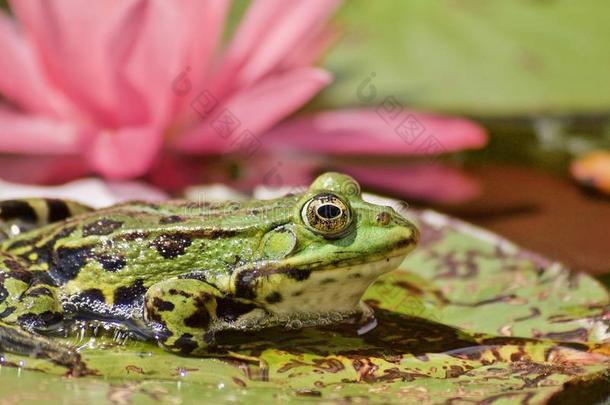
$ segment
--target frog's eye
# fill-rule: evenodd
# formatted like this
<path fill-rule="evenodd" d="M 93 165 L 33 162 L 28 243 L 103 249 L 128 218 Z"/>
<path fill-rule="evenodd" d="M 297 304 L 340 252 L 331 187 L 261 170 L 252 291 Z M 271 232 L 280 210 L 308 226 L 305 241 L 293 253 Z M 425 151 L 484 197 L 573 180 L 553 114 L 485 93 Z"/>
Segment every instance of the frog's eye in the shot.
<path fill-rule="evenodd" d="M 329 193 L 317 194 L 304 205 L 301 213 L 303 221 L 311 230 L 328 238 L 336 238 L 341 236 L 348 228 L 351 222 L 351 214 L 350 207 L 344 201 L 334 194 Z"/>

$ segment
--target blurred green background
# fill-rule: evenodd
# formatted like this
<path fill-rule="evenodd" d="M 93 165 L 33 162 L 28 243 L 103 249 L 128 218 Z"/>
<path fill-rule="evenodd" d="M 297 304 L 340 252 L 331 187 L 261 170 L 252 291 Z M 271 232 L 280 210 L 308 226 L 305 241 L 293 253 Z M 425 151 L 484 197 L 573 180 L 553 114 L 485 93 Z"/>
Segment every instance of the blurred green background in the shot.
<path fill-rule="evenodd" d="M 337 83 L 326 91 L 321 101 L 330 106 L 353 104 L 356 86 L 371 72 L 376 72 L 375 84 L 381 93 L 395 95 L 407 103 L 421 108 L 489 117 L 541 114 L 595 114 L 610 111 L 610 4 L 604 0 L 519 0 L 501 1 L 479 0 L 435 0 L 381 1 L 349 0 L 341 10 L 338 21 L 346 31 L 339 44 L 329 55 L 326 65 L 337 74 Z"/>

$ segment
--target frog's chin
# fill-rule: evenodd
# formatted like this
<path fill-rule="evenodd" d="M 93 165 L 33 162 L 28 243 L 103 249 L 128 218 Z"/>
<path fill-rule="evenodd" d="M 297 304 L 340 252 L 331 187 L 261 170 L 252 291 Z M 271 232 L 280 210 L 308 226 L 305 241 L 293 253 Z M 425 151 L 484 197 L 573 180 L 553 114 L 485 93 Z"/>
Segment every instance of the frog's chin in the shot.
<path fill-rule="evenodd" d="M 286 285 L 282 292 L 282 301 L 272 304 L 266 305 L 266 309 L 270 312 L 277 314 L 317 313 L 349 313 L 358 310 L 361 297 L 369 286 L 379 276 L 397 268 L 405 257 L 405 253 L 399 252 L 398 254 L 378 260 L 318 271 L 313 271 L 307 279 L 295 284 Z"/>

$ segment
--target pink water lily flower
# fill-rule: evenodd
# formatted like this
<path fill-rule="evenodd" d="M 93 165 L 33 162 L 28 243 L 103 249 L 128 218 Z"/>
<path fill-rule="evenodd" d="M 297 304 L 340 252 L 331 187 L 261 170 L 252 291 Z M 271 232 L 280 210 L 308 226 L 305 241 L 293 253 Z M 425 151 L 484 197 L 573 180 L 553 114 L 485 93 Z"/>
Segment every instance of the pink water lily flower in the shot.
<path fill-rule="evenodd" d="M 0 95 L 0 151 L 13 154 L 55 155 L 83 159 L 88 170 L 109 178 L 128 178 L 144 175 L 155 165 L 164 149 L 193 154 L 294 149 L 326 154 L 365 153 L 404 155 L 436 153 L 440 150 L 427 149 L 401 138 L 395 125 L 389 125 L 373 110 L 331 111 L 290 120 L 286 119 L 332 81 L 330 73 L 313 65 L 328 42 L 331 32 L 326 24 L 338 5 L 337 0 L 311 0 L 300 2 L 280 0 L 253 0 L 229 41 L 222 40 L 230 4 L 228 0 L 14 0 L 9 3 L 14 17 L 0 11 Z M 481 128 L 466 120 L 414 114 L 421 126 L 434 131 L 446 152 L 482 146 L 486 139 Z"/>

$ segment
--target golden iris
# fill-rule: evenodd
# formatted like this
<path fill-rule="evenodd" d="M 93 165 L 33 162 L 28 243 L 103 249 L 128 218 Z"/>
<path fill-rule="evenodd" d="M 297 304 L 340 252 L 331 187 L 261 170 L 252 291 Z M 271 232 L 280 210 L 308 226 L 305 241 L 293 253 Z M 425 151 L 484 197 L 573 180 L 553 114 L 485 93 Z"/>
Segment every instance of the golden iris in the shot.
<path fill-rule="evenodd" d="M 351 211 L 349 205 L 336 195 L 331 193 L 324 193 L 316 195 L 312 198 L 303 206 L 302 213 L 302 218 L 304 222 L 311 230 L 328 238 L 336 238 L 341 236 L 348 228 L 351 222 Z"/>

